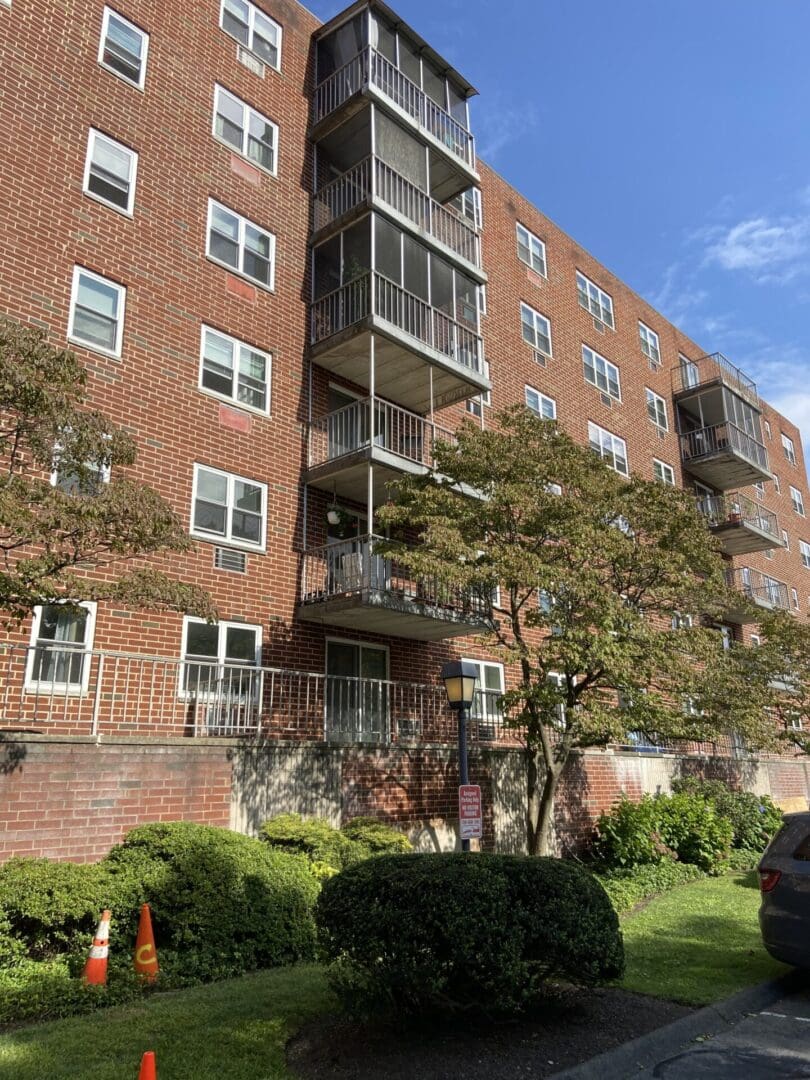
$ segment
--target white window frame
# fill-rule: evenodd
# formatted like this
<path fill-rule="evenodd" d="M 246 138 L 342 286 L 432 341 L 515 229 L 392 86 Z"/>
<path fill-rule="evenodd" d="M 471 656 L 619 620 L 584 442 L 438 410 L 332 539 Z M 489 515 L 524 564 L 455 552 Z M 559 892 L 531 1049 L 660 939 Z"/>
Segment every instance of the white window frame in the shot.
<path fill-rule="evenodd" d="M 589 346 L 583 343 L 582 348 L 583 372 L 585 382 L 617 402 L 622 402 L 620 372 L 618 366 L 607 359 Z M 593 378 L 589 378 L 589 367 L 593 372 Z M 611 382 L 615 380 L 615 393 L 611 386 Z M 591 361 L 590 365 L 586 354 L 590 354 Z"/>
<path fill-rule="evenodd" d="M 271 412 L 272 394 L 272 354 L 205 324 L 201 324 L 200 357 L 198 380 L 198 387 L 202 393 L 231 404 L 235 407 L 263 416 L 269 416 Z M 204 371 L 206 334 L 214 335 L 229 345 L 231 350 L 233 395 L 228 396 L 204 385 L 203 380 Z M 261 408 L 238 400 L 239 361 L 242 348 L 258 354 L 264 359 L 266 366 L 265 391 L 265 407 Z"/>
<path fill-rule="evenodd" d="M 215 86 L 212 125 L 212 136 L 218 142 L 238 154 L 255 167 L 272 176 L 277 176 L 279 152 L 279 129 L 276 123 L 217 82 Z M 241 134 L 242 133 L 241 145 L 237 147 L 219 134 L 217 129 L 220 95 L 224 95 L 242 110 Z M 250 122 L 255 118 L 272 129 L 272 167 L 267 166 L 250 155 Z"/>
<path fill-rule="evenodd" d="M 602 289 L 582 272 L 577 270 L 576 275 L 577 292 L 579 305 L 606 326 L 615 330 L 613 304 L 612 297 Z"/>
<path fill-rule="evenodd" d="M 780 479 L 778 475 L 774 473 L 773 476 L 774 489 L 777 494 L 781 494 L 781 484 Z"/>
<path fill-rule="evenodd" d="M 516 235 L 518 259 L 541 276 L 547 279 L 546 245 L 543 241 L 518 221 L 516 227 Z M 524 258 L 521 252 L 521 245 L 522 233 L 525 238 L 523 246 L 528 252 L 528 259 Z"/>
<path fill-rule="evenodd" d="M 790 485 L 790 494 L 793 510 L 798 516 L 805 517 L 805 512 L 802 494 L 800 490 Z"/>
<path fill-rule="evenodd" d="M 220 29 L 264 64 L 273 70 L 281 72 L 283 28 L 276 20 L 248 0 L 237 0 L 247 8 L 248 20 L 248 39 L 246 43 L 242 41 L 224 26 L 225 0 L 221 1 L 220 8 Z M 256 16 L 257 14 L 273 25 L 276 35 L 277 64 L 273 64 L 263 56 L 256 52 L 254 46 Z"/>
<path fill-rule="evenodd" d="M 54 682 L 34 679 L 33 674 L 42 615 L 44 606 L 60 606 L 60 601 L 55 601 L 51 604 L 36 606 L 33 611 L 29 651 L 27 656 L 24 688 L 25 692 L 39 694 L 46 693 L 51 696 L 82 696 L 87 694 L 89 685 L 90 669 L 89 655 L 92 651 L 93 647 L 97 610 L 97 603 L 93 601 L 78 602 L 74 605 L 88 611 L 85 626 L 85 638 L 81 648 L 66 642 L 64 646 L 65 652 L 83 654 L 81 678 L 78 682 Z M 54 645 L 59 645 L 58 641 L 54 638 Z"/>
<path fill-rule="evenodd" d="M 660 343 L 658 334 L 640 320 L 638 322 L 640 343 L 642 352 L 649 360 L 651 366 L 657 371 L 661 366 L 661 362 Z"/>
<path fill-rule="evenodd" d="M 252 478 L 235 474 L 207 465 L 194 462 L 189 534 L 194 538 L 221 546 L 238 548 L 251 551 L 262 552 L 266 551 L 266 540 L 268 512 L 268 485 Z M 194 529 L 194 520 L 200 470 L 216 474 L 227 479 L 226 514 L 226 530 L 224 534 Z M 243 482 L 260 489 L 262 498 L 261 521 L 261 541 L 257 544 L 247 540 L 232 536 L 232 519 L 234 507 L 234 498 L 233 494 L 235 482 Z"/>
<path fill-rule="evenodd" d="M 520 304 L 521 326 L 522 339 L 536 351 L 549 358 L 553 358 L 553 346 L 550 320 L 528 304 L 522 301 Z M 530 314 L 534 340 L 530 342 L 523 332 L 526 322 L 523 317 L 524 310 Z M 548 349 L 542 347 L 539 341 L 541 336 L 548 340 Z M 540 324 L 544 324 L 544 331 Z"/>
<path fill-rule="evenodd" d="M 795 446 L 793 440 L 783 432 L 781 433 L 781 441 L 783 450 L 785 457 L 791 465 L 796 466 L 797 464 L 797 459 L 795 451 Z"/>
<path fill-rule="evenodd" d="M 629 477 L 630 473 L 626 441 L 592 421 L 588 421 L 588 433 L 590 449 L 598 453 L 600 457 L 606 464 L 620 475 Z M 626 472 L 616 466 L 616 443 L 621 445 L 623 452 L 623 458 L 626 468 Z M 598 449 L 593 445 L 598 442 Z"/>
<path fill-rule="evenodd" d="M 492 669 L 498 673 L 500 685 L 499 694 L 505 693 L 505 682 L 504 667 L 503 663 L 473 658 L 463 658 L 461 662 L 476 665 L 478 672 L 476 683 L 476 691 L 488 691 L 484 679 L 484 669 Z M 487 719 L 476 707 L 475 700 L 471 712 L 471 718 L 480 722 Z M 497 721 L 501 719 L 501 710 L 497 709 Z"/>
<path fill-rule="evenodd" d="M 126 298 L 126 287 L 112 280 L 79 265 L 74 265 L 70 301 L 67 335 L 68 340 L 86 349 L 117 359 L 121 359 L 122 351 Z M 75 318 L 80 279 L 83 275 L 117 291 L 119 306 L 116 316 L 116 331 L 114 348 L 110 349 L 80 337 L 75 331 Z"/>
<path fill-rule="evenodd" d="M 107 462 L 100 463 L 85 462 L 85 468 L 89 469 L 97 474 L 99 484 L 108 484 L 111 477 L 111 464 Z M 57 442 L 54 446 L 53 451 L 52 468 L 50 476 L 50 482 L 52 487 L 59 488 L 60 462 L 62 447 L 61 443 Z M 76 495 L 92 497 L 93 493 L 77 490 Z"/>
<path fill-rule="evenodd" d="M 654 457 L 653 460 L 653 472 L 656 481 L 672 486 L 676 484 L 674 468 L 667 463 Z"/>
<path fill-rule="evenodd" d="M 810 570 L 810 543 L 800 539 L 799 542 L 799 546 L 802 564 L 804 568 Z"/>
<path fill-rule="evenodd" d="M 98 57 L 99 65 L 129 85 L 143 91 L 145 83 L 149 44 L 149 33 L 133 23 L 111 7 L 105 6 L 103 13 L 102 26 L 99 44 Z M 129 29 L 140 36 L 143 44 L 139 77 L 137 81 L 130 78 L 104 61 L 104 48 L 109 30 L 109 23 L 111 15 L 122 23 Z"/>
<path fill-rule="evenodd" d="M 229 664 L 235 668 L 243 667 L 247 670 L 261 670 L 262 643 L 262 625 L 229 620 L 219 620 L 214 623 L 218 631 L 217 656 L 209 661 L 212 668 L 223 669 Z M 206 620 L 193 616 L 185 615 L 183 619 L 178 678 L 178 698 L 182 700 L 195 700 L 201 702 L 222 700 L 226 704 L 229 697 L 207 691 L 197 692 L 184 688 L 185 672 L 188 654 L 187 649 L 188 628 L 191 624 L 206 625 Z M 256 645 L 255 664 L 241 663 L 234 660 L 229 661 L 225 655 L 225 650 L 227 639 L 227 630 L 232 628 L 255 631 Z M 202 666 L 206 661 L 193 659 L 190 663 Z M 260 687 L 261 674 L 256 674 L 257 687 Z M 261 700 L 260 689 L 257 700 Z"/>
<path fill-rule="evenodd" d="M 764 420 L 764 426 L 766 435 L 769 440 L 773 439 L 772 438 L 771 426 L 768 420 Z"/>
<path fill-rule="evenodd" d="M 214 199 L 209 197 L 206 236 L 206 257 L 217 265 L 267 291 L 274 292 L 276 255 L 276 235 Z M 214 208 L 217 208 L 236 219 L 237 225 L 238 268 L 212 254 L 211 249 L 211 239 Z M 245 235 L 247 227 L 270 239 L 269 249 L 270 279 L 269 284 L 244 272 L 244 257 L 246 248 Z"/>
<path fill-rule="evenodd" d="M 794 610 L 800 610 L 800 604 L 798 590 L 794 587 L 790 587 L 791 599 L 791 605 Z"/>
<path fill-rule="evenodd" d="M 753 486 L 755 490 L 756 497 L 758 501 L 764 501 L 766 495 L 764 481 L 759 481 L 754 482 Z"/>
<path fill-rule="evenodd" d="M 761 646 L 761 639 L 760 635 L 753 633 L 750 636 L 750 646 L 755 648 Z"/>
<path fill-rule="evenodd" d="M 534 414 L 544 420 L 556 420 L 557 415 L 556 410 L 556 400 L 546 395 L 529 385 L 525 385 L 525 404 Z M 550 415 L 546 416 L 542 409 L 547 404 L 550 408 Z M 533 395 L 537 400 L 537 407 L 530 403 L 530 398 Z"/>
<path fill-rule="evenodd" d="M 790 541 L 788 531 L 782 528 L 781 533 L 784 545 L 785 551 L 790 552 Z"/>
<path fill-rule="evenodd" d="M 83 181 L 83 194 L 123 215 L 132 218 L 134 211 L 134 207 L 138 162 L 138 153 L 130 148 L 93 127 L 89 129 Z M 95 148 L 98 141 L 110 144 L 113 148 L 128 155 L 130 163 L 127 194 L 127 205 L 123 207 L 116 203 L 91 190 L 89 186 Z"/>
<path fill-rule="evenodd" d="M 667 407 L 666 400 L 648 387 L 645 387 L 647 409 L 648 415 L 651 421 L 658 429 L 667 432 L 669 429 Z"/>
<path fill-rule="evenodd" d="M 671 628 L 676 631 L 690 629 L 694 627 L 694 617 L 690 614 L 683 614 L 676 611 L 672 613 L 671 622 Z"/>

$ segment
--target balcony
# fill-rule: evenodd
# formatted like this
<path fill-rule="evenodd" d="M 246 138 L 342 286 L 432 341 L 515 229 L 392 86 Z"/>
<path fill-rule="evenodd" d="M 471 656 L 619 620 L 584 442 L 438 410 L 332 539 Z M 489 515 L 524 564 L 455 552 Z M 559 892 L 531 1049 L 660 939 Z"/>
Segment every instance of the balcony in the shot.
<path fill-rule="evenodd" d="M 379 399 L 363 398 L 317 419 L 308 425 L 308 471 L 304 482 L 344 499 L 364 504 L 368 495 L 368 463 L 373 464 L 373 495 L 375 504 L 385 500 L 390 482 L 403 474 L 422 475 L 435 467 L 434 447 L 437 441 L 455 442 L 455 434 L 418 415 Z"/>
<path fill-rule="evenodd" d="M 750 485 L 756 482 L 773 479 L 768 468 L 768 454 L 763 444 L 731 422 L 723 422 L 681 433 L 680 440 L 682 461 L 690 473 L 708 485 L 722 491 Z"/>
<path fill-rule="evenodd" d="M 378 157 L 369 156 L 318 190 L 313 200 L 313 241 L 317 243 L 325 231 L 336 224 L 343 227 L 356 215 L 368 209 L 381 209 L 388 212 L 398 224 L 407 228 L 415 226 L 420 235 L 429 239 L 448 257 L 461 261 L 465 269 L 482 281 L 487 279 L 481 268 L 479 232 L 470 221 L 442 204 L 401 175 Z"/>
<path fill-rule="evenodd" d="M 790 611 L 788 585 L 757 570 L 747 567 L 728 569 L 726 576 L 727 584 L 748 599 L 752 604 L 769 611 L 778 610 Z M 740 607 L 733 606 L 726 614 L 727 618 L 733 622 L 743 623 L 756 621 L 756 614 L 746 606 L 740 605 Z"/>
<path fill-rule="evenodd" d="M 741 493 L 735 493 L 696 500 L 698 511 L 705 517 L 712 532 L 721 541 L 723 553 L 731 556 L 784 547 L 784 543 L 776 515 Z"/>
<path fill-rule="evenodd" d="M 756 409 L 760 408 L 756 384 L 747 375 L 734 365 L 722 353 L 715 353 L 704 357 L 697 361 L 682 361 L 672 372 L 674 397 L 691 394 L 714 387 L 726 387 Z"/>
<path fill-rule="evenodd" d="M 370 100 L 384 108 L 407 127 L 414 127 L 438 155 L 444 166 L 438 196 L 443 199 L 449 199 L 477 182 L 473 136 L 464 126 L 431 98 L 377 50 L 368 46 L 324 80 L 314 90 L 311 137 L 317 140 L 354 114 Z"/>
<path fill-rule="evenodd" d="M 393 560 L 374 553 L 374 545 L 382 539 L 371 534 L 309 550 L 304 553 L 298 616 L 301 620 L 354 630 L 425 641 L 432 641 L 481 632 L 491 626 L 491 599 L 426 577 L 416 576 Z"/>
<path fill-rule="evenodd" d="M 477 331 L 404 289 L 377 272 L 368 271 L 316 300 L 311 306 L 311 356 L 322 367 L 366 389 L 370 389 L 370 334 L 375 333 L 375 388 L 382 395 L 417 413 L 426 413 L 432 406 L 441 407 L 488 390 L 491 385 L 484 373 L 483 341 Z"/>

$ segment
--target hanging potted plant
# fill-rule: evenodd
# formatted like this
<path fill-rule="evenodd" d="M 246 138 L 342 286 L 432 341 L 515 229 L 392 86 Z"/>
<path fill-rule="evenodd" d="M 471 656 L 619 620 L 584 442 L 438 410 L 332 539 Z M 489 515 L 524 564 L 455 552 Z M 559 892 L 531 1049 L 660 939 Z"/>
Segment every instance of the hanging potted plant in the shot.
<path fill-rule="evenodd" d="M 357 534 L 358 520 L 356 515 L 333 503 L 327 510 L 326 518 L 330 533 L 334 538 L 347 539 Z"/>

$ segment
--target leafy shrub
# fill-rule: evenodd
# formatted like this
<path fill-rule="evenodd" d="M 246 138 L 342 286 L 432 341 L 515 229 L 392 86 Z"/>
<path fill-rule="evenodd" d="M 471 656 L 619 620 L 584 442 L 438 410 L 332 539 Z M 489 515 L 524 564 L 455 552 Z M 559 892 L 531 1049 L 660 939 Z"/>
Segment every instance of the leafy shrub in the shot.
<path fill-rule="evenodd" d="M 89 945 L 105 903 L 103 882 L 97 866 L 52 861 L 45 859 L 12 858 L 0 866 L 0 962 L 7 963 L 27 957 L 32 960 L 48 959 Z"/>
<path fill-rule="evenodd" d="M 782 812 L 768 796 L 731 790 L 722 780 L 706 780 L 696 777 L 686 777 L 673 780 L 673 791 L 701 796 L 711 802 L 720 816 L 731 822 L 733 829 L 732 847 L 740 849 L 747 849 L 761 853 L 782 824 Z"/>
<path fill-rule="evenodd" d="M 582 984 L 596 984 L 621 975 L 624 961 L 617 917 L 597 879 L 577 865 L 553 859 L 487 854 L 442 854 L 383 855 L 351 867 L 325 882 L 315 910 L 324 957 L 333 963 L 329 978 L 348 1009 L 360 1014 L 388 1007 L 404 1012 L 473 1007 L 506 1014 L 519 1012 L 537 997 L 545 981 L 558 977 Z"/>
<path fill-rule="evenodd" d="M 107 986 L 85 986 L 78 977 L 72 965 L 64 958 L 37 962 L 24 960 L 12 967 L 0 968 L 0 1025 L 28 1020 L 54 1019 L 91 1012 L 96 1009 L 133 1000 L 144 994 L 143 983 L 129 966 L 110 974 Z"/>
<path fill-rule="evenodd" d="M 706 871 L 711 871 L 727 856 L 733 833 L 730 823 L 718 815 L 713 804 L 698 795 L 682 793 L 674 795 L 644 796 L 638 804 L 624 798 L 598 821 L 594 853 L 605 865 L 621 867 L 657 863 L 671 857 L 695 865 Z"/>
<path fill-rule="evenodd" d="M 342 826 L 341 831 L 346 837 L 363 845 L 371 855 L 404 853 L 412 851 L 412 845 L 404 834 L 376 819 L 365 817 L 357 817 Z"/>
<path fill-rule="evenodd" d="M 260 838 L 276 849 L 305 855 L 309 859 L 316 876 L 320 879 L 330 876 L 329 871 L 335 872 L 374 855 L 411 851 L 411 844 L 403 834 L 374 818 L 354 818 L 339 830 L 332 827 L 328 821 L 318 818 L 305 819 L 296 813 L 280 814 L 264 823 L 259 831 Z"/>
<path fill-rule="evenodd" d="M 645 864 L 635 867 L 608 871 L 597 876 L 618 914 L 622 914 L 643 901 L 667 891 L 675 887 L 701 878 L 705 875 L 697 866 L 666 859 L 658 864 Z"/>
<path fill-rule="evenodd" d="M 721 869 L 724 871 L 743 871 L 752 870 L 756 868 L 762 856 L 762 852 L 743 848 L 732 848 L 727 857 L 722 864 Z"/>
<path fill-rule="evenodd" d="M 314 954 L 313 903 L 319 887 L 303 858 L 272 850 L 259 841 L 225 829 L 185 822 L 148 824 L 134 829 L 99 864 L 106 874 L 114 919 L 111 930 L 111 949 L 129 950 L 136 934 L 139 904 L 149 901 L 161 967 L 187 977 L 207 979 L 308 959 Z"/>

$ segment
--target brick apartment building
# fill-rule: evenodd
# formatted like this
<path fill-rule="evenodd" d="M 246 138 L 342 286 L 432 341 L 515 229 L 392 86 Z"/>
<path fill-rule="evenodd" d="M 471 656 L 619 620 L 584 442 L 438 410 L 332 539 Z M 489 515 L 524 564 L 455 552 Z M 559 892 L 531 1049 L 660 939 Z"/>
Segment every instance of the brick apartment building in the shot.
<path fill-rule="evenodd" d="M 46 607 L 3 645 L 1 851 L 95 858 L 135 822 L 182 816 L 247 829 L 283 808 L 331 816 L 382 814 L 435 846 L 450 841 L 455 793 L 454 726 L 436 679 L 451 655 L 479 661 L 482 686 L 473 721 L 473 777 L 485 785 L 486 844 L 521 845 L 521 758 L 498 728 L 497 698 L 507 676 L 475 638 L 487 613 L 374 555 L 374 512 L 395 476 L 429 470 L 435 438 L 448 438 L 465 416 L 486 426 L 494 409 L 522 401 L 598 451 L 614 468 L 693 489 L 739 588 L 763 606 L 810 612 L 808 490 L 799 431 L 758 397 L 752 381 L 725 359 L 688 339 L 475 157 L 468 107 L 474 88 L 383 3 L 360 0 L 324 26 L 295 0 L 212 0 L 184 6 L 134 0 L 71 2 L 0 0 L 3 231 L 0 237 L 1 312 L 48 329 L 53 343 L 69 344 L 88 367 L 92 401 L 136 437 L 139 455 L 133 474 L 162 493 L 188 522 L 194 553 L 154 564 L 212 591 L 221 622 L 88 605 L 82 617 Z M 617 748 L 585 754 L 562 799 L 564 825 L 580 829 L 618 794 L 665 786 L 678 763 L 670 756 Z M 794 760 L 762 764 L 754 782 L 779 797 L 808 796 L 810 769 Z M 749 642 L 757 626 L 732 621 L 725 633 Z"/>

